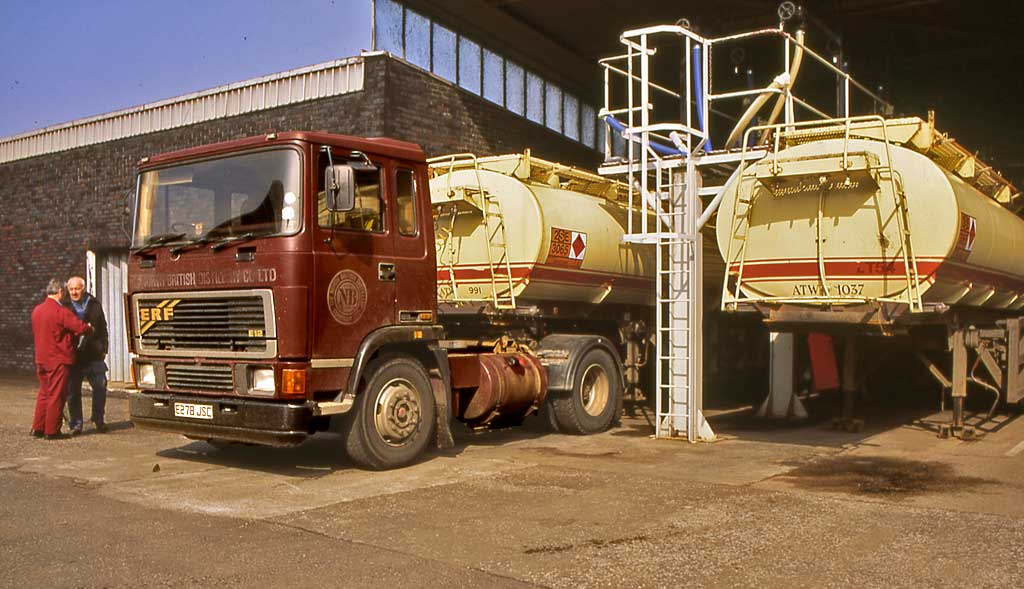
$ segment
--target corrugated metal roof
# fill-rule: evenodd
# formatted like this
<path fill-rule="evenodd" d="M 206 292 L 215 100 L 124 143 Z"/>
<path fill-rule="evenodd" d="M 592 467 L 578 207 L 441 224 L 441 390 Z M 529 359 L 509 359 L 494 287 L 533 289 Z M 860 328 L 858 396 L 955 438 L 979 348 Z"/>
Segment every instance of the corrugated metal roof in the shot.
<path fill-rule="evenodd" d="M 364 61 L 362 57 L 352 57 L 279 73 L 131 108 L 61 124 L 0 139 L 0 163 L 7 162 L 124 138 L 277 107 L 303 101 L 359 91 L 364 87 Z"/>

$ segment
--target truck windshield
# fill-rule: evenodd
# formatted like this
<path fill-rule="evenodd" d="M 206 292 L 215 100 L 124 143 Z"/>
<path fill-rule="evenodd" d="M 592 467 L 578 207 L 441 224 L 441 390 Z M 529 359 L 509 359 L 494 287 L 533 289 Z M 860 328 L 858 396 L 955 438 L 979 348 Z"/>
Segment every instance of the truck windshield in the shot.
<path fill-rule="evenodd" d="M 302 218 L 300 156 L 296 150 L 278 149 L 203 161 L 144 172 L 140 176 L 133 248 L 151 247 L 157 242 L 163 243 L 221 239 L 238 235 L 286 235 L 300 231 Z"/>

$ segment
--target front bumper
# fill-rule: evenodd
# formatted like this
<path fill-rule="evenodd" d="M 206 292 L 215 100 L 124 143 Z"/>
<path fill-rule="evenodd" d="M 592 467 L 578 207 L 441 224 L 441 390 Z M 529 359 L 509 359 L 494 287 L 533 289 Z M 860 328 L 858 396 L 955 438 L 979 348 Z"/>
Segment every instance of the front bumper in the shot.
<path fill-rule="evenodd" d="M 196 395 L 133 392 L 129 394 L 130 417 L 139 428 L 171 432 L 202 439 L 219 439 L 275 446 L 293 446 L 302 443 L 311 433 L 312 407 L 305 403 L 285 403 L 233 398 L 212 398 Z M 174 416 L 174 402 L 213 405 L 213 419 L 197 419 Z"/>

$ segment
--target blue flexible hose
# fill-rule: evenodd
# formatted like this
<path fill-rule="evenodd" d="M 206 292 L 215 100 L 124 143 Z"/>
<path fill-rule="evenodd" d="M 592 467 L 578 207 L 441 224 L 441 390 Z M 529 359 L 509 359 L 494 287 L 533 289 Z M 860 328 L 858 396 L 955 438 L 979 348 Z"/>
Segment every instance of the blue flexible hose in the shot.
<path fill-rule="evenodd" d="M 648 141 L 652 150 L 659 155 L 664 156 L 669 156 L 686 155 L 686 152 L 679 150 L 672 146 L 668 146 L 654 141 Z M 620 134 L 624 132 L 626 128 L 624 124 L 613 116 L 609 115 L 604 115 L 603 119 L 610 126 L 612 130 Z"/>
<path fill-rule="evenodd" d="M 697 106 L 697 116 L 700 127 L 706 138 L 704 145 L 704 151 L 709 153 L 713 149 L 710 138 L 707 134 L 707 125 L 704 118 L 703 101 L 702 72 L 701 45 L 695 45 L 692 47 L 693 75 L 693 81 Z"/>

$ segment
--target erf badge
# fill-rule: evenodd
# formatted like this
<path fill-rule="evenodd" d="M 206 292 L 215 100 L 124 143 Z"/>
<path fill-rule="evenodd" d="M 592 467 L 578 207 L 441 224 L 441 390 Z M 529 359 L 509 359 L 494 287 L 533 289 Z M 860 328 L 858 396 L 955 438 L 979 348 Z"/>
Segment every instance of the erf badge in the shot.
<path fill-rule="evenodd" d="M 329 310 L 333 318 L 342 325 L 351 325 L 358 321 L 365 311 L 367 300 L 367 290 L 363 279 L 355 272 L 351 270 L 343 270 L 335 275 L 331 281 L 327 293 L 327 299 Z"/>

